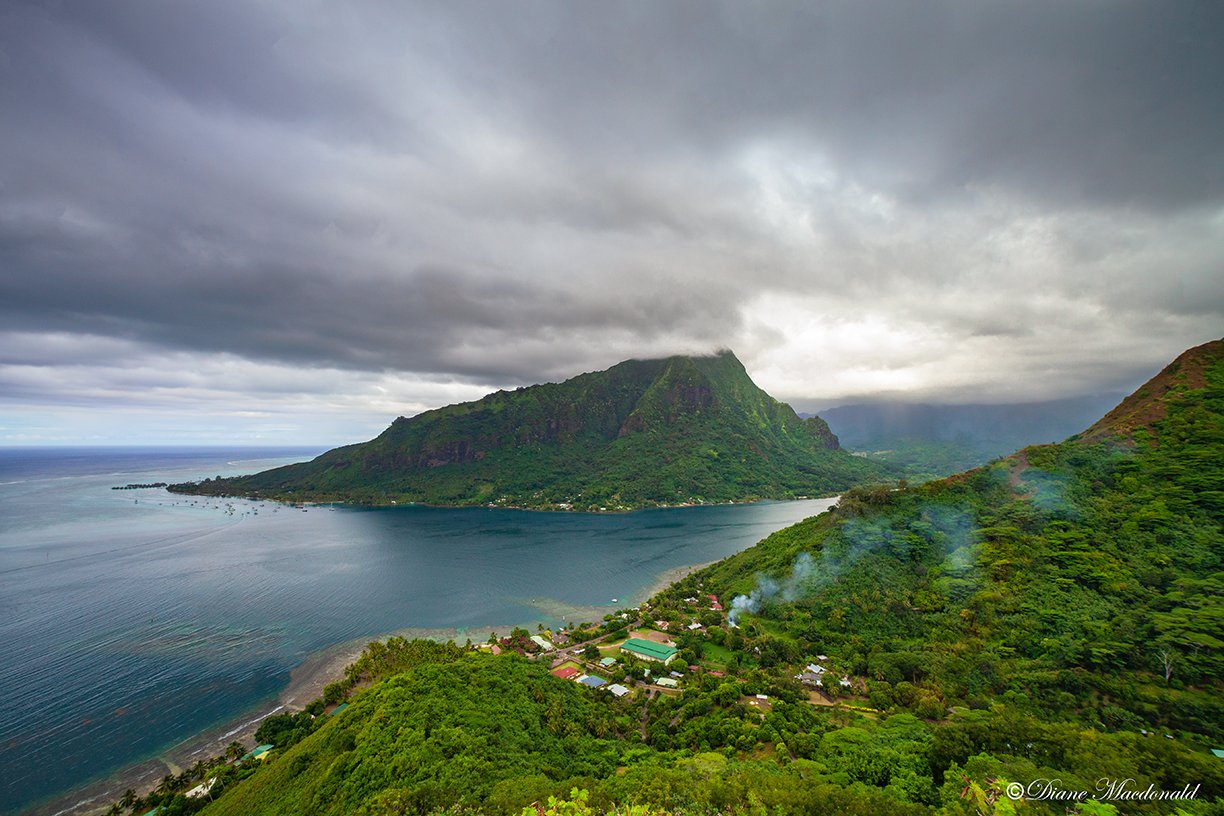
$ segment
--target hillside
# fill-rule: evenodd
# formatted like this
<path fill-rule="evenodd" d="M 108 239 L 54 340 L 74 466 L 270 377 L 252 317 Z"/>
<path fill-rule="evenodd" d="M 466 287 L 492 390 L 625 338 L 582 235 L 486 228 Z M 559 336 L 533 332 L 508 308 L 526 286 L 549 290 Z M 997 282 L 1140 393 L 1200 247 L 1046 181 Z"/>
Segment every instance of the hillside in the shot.
<path fill-rule="evenodd" d="M 594 662 L 612 646 L 568 658 L 630 689 L 620 698 L 545 674 L 549 660 L 512 645 L 528 643 L 525 630 L 504 641 L 500 658 L 465 647 L 395 639 L 372 646 L 326 695 L 331 704 L 350 694 L 347 711 L 270 717 L 260 733 L 280 746 L 266 763 L 217 766 L 220 796 L 212 805 L 168 793 L 153 794 L 133 807 L 211 814 L 603 813 L 938 814 L 1218 814 L 1224 810 L 1224 762 L 1210 752 L 1224 742 L 1224 476 L 1215 465 L 1224 457 L 1224 341 L 1193 349 L 1119 406 L 1118 417 L 1147 417 L 1052 445 L 1029 447 L 986 467 L 916 487 L 851 489 L 835 510 L 788 528 L 663 590 L 647 605 L 570 629 L 573 640 L 612 643 L 637 627 L 675 634 L 679 689 L 662 689 L 646 671 L 660 669 L 621 654 L 611 667 Z M 823 674 L 819 686 L 799 682 L 814 660 Z M 1075 797 L 1042 800 L 1049 782 Z"/>
<path fill-rule="evenodd" d="M 373 504 L 416 502 L 441 505 L 485 504 L 544 508 L 619 509 L 649 505 L 743 500 L 829 494 L 859 483 L 884 478 L 884 469 L 840 450 L 837 439 L 820 418 L 802 419 L 756 386 L 732 352 L 712 356 L 624 362 L 605 371 L 580 375 L 563 383 L 532 386 L 398 419 L 374 441 L 331 450 L 312 461 L 245 477 L 174 486 L 180 492 L 246 496 L 305 501 L 348 501 Z"/>

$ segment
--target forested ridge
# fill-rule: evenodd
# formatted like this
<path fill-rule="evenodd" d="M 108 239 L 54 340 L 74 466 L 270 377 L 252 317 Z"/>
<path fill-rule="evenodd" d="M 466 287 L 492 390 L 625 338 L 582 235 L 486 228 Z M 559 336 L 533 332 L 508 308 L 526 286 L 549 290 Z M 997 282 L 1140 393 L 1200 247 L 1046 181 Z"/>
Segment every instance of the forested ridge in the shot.
<path fill-rule="evenodd" d="M 476 647 L 400 641 L 374 645 L 327 694 L 327 707 L 349 700 L 339 713 L 287 715 L 274 722 L 278 746 L 266 763 L 224 766 L 229 779 L 205 812 L 215 814 L 530 812 L 813 813 L 1224 813 L 1224 761 L 1209 750 L 1224 746 L 1224 472 L 1224 342 L 1193 349 L 1085 434 L 1058 445 L 1031 447 L 979 469 L 925 485 L 851 489 L 833 512 L 802 522 L 669 587 L 643 606 L 569 628 L 568 637 L 590 643 L 582 665 L 631 690 L 624 698 L 555 677 L 521 632 L 498 657 Z M 669 632 L 679 650 L 679 687 L 673 692 L 656 684 L 660 669 L 625 656 L 606 669 L 593 662 L 629 631 Z M 1110 780 L 1128 789 L 1184 793 L 1177 801 L 1126 798 L 1098 786 Z M 1066 800 L 1042 800 L 1041 779 L 1088 795 Z M 195 811 L 205 802 L 165 796 L 166 813 Z"/>

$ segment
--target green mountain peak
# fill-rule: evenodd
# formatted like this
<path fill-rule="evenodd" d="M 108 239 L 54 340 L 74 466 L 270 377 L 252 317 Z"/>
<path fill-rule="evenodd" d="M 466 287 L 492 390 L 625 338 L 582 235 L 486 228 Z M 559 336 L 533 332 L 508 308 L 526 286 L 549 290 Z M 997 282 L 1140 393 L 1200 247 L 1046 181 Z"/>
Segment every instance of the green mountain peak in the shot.
<path fill-rule="evenodd" d="M 836 438 L 820 418 L 800 419 L 793 410 L 758 388 L 731 350 L 710 355 L 624 361 L 606 370 L 580 375 L 565 381 L 493 393 L 481 399 L 396 419 L 380 436 L 366 443 L 337 448 L 311 461 L 245 477 L 177 486 L 183 492 L 252 496 L 290 500 L 514 506 L 565 509 L 614 509 L 667 504 L 718 502 L 828 494 L 885 475 L 881 467 L 841 451 Z"/>

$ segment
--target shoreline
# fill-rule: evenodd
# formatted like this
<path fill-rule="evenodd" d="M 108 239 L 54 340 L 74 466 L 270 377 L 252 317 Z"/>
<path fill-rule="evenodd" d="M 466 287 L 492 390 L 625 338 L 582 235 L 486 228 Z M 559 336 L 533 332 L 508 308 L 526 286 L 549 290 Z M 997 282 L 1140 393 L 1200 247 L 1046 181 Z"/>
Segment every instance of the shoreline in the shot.
<path fill-rule="evenodd" d="M 371 641 L 397 636 L 403 637 L 481 643 L 490 631 L 502 637 L 517 626 L 529 626 L 539 621 L 521 624 L 482 626 L 458 628 L 405 628 L 381 635 L 356 638 L 330 645 L 307 655 L 302 662 L 290 670 L 288 683 L 275 697 L 250 708 L 232 719 L 193 735 L 144 761 L 121 768 L 113 773 L 26 808 L 14 816 L 100 816 L 131 787 L 142 795 L 153 788 L 167 773 L 176 773 L 200 760 L 222 754 L 231 741 L 251 742 L 263 718 L 283 710 L 300 711 L 311 701 L 322 696 L 324 686 L 343 678 L 345 668 L 357 659 Z M 721 560 L 717 559 L 665 569 L 652 582 L 630 596 L 629 603 L 569 607 L 563 604 L 549 611 L 548 599 L 533 599 L 528 604 L 551 618 L 563 610 L 572 613 L 610 611 L 627 606 L 638 606 L 676 582 Z"/>
<path fill-rule="evenodd" d="M 557 504 L 527 505 L 487 503 L 461 504 L 435 504 L 417 501 L 386 500 L 382 502 L 360 501 L 338 498 L 291 499 L 272 496 L 220 493 L 198 493 L 170 488 L 192 485 L 197 483 L 168 484 L 165 489 L 172 495 L 219 499 L 232 499 L 253 502 L 264 502 L 296 508 L 329 507 L 368 509 L 407 508 L 411 507 L 442 510 L 475 509 L 604 516 L 630 514 L 642 511 L 753 505 L 757 504 L 798 502 L 840 498 L 841 492 L 824 495 L 809 495 L 794 497 L 763 497 L 705 502 L 656 503 L 599 508 L 578 508 Z"/>
<path fill-rule="evenodd" d="M 652 584 L 632 596 L 633 606 L 637 606 L 653 597 L 671 585 L 696 572 L 717 563 L 723 558 L 695 564 L 671 568 L 661 573 Z"/>

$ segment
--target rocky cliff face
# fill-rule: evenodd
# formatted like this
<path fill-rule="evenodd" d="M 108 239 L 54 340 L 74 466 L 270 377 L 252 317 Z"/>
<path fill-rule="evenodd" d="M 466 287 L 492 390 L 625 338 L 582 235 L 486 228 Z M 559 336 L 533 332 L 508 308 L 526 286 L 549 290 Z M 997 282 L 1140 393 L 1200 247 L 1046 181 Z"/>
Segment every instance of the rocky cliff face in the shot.
<path fill-rule="evenodd" d="M 840 445 L 838 437 L 833 433 L 826 422 L 819 417 L 811 417 L 804 420 L 809 433 L 815 438 L 821 441 L 821 443 L 827 450 L 840 450 Z"/>

